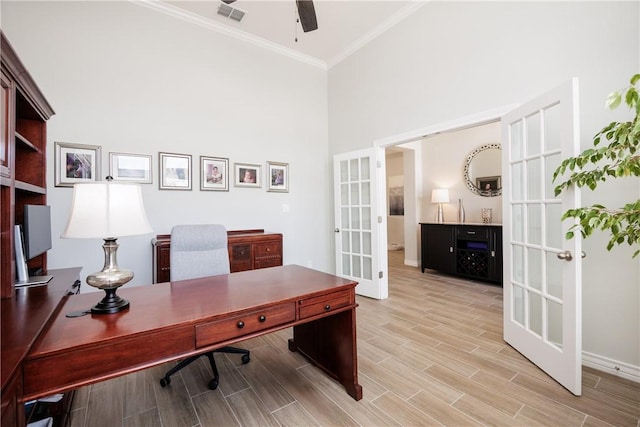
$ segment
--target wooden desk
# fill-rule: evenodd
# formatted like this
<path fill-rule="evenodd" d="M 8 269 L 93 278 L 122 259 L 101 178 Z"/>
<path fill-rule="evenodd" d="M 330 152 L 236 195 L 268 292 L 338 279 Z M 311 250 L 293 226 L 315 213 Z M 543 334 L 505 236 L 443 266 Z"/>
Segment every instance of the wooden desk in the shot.
<path fill-rule="evenodd" d="M 24 365 L 24 399 L 32 399 L 115 377 L 289 327 L 293 326 L 293 337 L 289 343 L 289 350 L 299 351 L 345 387 L 349 395 L 359 401 L 362 397 L 362 389 L 358 382 L 357 371 L 355 282 L 295 265 L 290 265 L 176 282 L 119 289 L 118 294 L 130 301 L 130 309 L 111 315 L 89 315 L 78 318 L 65 318 L 67 312 L 89 308 L 100 298 L 96 293 L 76 295 L 67 299 L 59 313 L 50 323 L 28 355 Z"/>

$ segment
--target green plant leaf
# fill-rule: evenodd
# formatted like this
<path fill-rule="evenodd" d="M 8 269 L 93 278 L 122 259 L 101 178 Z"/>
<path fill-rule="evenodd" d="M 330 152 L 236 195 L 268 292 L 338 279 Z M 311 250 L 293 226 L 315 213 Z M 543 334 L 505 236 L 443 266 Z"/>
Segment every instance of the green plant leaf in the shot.
<path fill-rule="evenodd" d="M 615 92 L 610 93 L 606 100 L 606 108 L 613 109 L 617 108 L 620 104 L 622 99 L 622 95 L 619 91 L 615 91 Z"/>

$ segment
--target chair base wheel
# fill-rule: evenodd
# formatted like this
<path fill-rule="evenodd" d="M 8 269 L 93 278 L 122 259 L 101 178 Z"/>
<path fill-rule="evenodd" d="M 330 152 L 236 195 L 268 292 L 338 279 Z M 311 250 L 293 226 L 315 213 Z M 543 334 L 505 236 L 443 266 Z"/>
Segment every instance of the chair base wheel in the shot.
<path fill-rule="evenodd" d="M 243 355 L 241 360 L 242 362 L 242 364 L 248 364 L 250 361 L 250 356 L 248 354 L 244 354 L 246 355 Z"/>
<path fill-rule="evenodd" d="M 161 379 L 160 380 L 160 384 L 163 388 L 171 383 L 171 381 L 170 377 L 165 377 Z"/>
<path fill-rule="evenodd" d="M 212 379 L 209 383 L 208 385 L 209 389 L 214 390 L 216 390 L 219 384 L 218 380 L 216 379 Z"/>

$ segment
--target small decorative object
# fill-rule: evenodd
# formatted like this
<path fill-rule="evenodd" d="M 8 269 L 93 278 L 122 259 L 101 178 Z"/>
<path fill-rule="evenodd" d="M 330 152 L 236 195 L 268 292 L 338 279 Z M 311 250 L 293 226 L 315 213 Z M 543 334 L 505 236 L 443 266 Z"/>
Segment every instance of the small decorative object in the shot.
<path fill-rule="evenodd" d="M 252 164 L 234 163 L 235 175 L 234 186 L 239 187 L 248 187 L 259 188 L 262 186 L 261 173 L 261 165 Z"/>
<path fill-rule="evenodd" d="M 204 191 L 229 191 L 229 177 L 228 158 L 214 157 L 200 156 L 201 163 L 200 172 L 201 176 L 200 183 L 200 189 Z"/>
<path fill-rule="evenodd" d="M 438 206 L 435 220 L 438 223 L 444 223 L 443 208 L 443 203 L 449 203 L 449 194 L 448 189 L 433 189 L 432 192 L 431 203 L 438 203 Z"/>
<path fill-rule="evenodd" d="M 268 178 L 267 191 L 272 192 L 288 192 L 289 189 L 288 163 L 272 162 L 267 162 L 268 170 Z"/>
<path fill-rule="evenodd" d="M 72 187 L 76 183 L 96 182 L 101 173 L 100 169 L 101 163 L 101 147 L 96 145 L 76 144 L 61 142 L 55 142 L 55 187 Z"/>
<path fill-rule="evenodd" d="M 488 224 L 490 224 L 492 221 L 492 209 L 490 208 L 482 208 L 481 213 L 482 222 Z"/>
<path fill-rule="evenodd" d="M 143 183 L 152 183 L 151 167 L 152 159 L 152 155 L 131 154 L 111 152 L 109 155 L 109 173 L 113 178 L 114 181 L 123 181 Z"/>
<path fill-rule="evenodd" d="M 86 280 L 89 285 L 105 291 L 106 296 L 89 311 L 93 314 L 109 314 L 118 312 L 129 307 L 129 302 L 116 294 L 116 289 L 133 279 L 133 271 L 118 268 L 116 253 L 119 246 L 117 242 L 118 237 L 151 233 L 153 231 L 146 216 L 139 184 L 112 182 L 109 176 L 105 182 L 81 183 L 75 185 L 70 216 L 61 238 L 104 238 L 105 263 L 101 271 L 88 275 Z M 69 316 L 72 317 L 88 313 L 87 311 Z"/>
<path fill-rule="evenodd" d="M 459 223 L 464 223 L 465 221 L 465 212 L 464 207 L 462 201 L 462 199 L 459 199 L 459 206 L 458 219 Z"/>
<path fill-rule="evenodd" d="M 164 190 L 192 190 L 191 181 L 191 155 L 159 152 L 159 162 L 160 166 L 159 171 L 160 178 L 159 189 Z"/>

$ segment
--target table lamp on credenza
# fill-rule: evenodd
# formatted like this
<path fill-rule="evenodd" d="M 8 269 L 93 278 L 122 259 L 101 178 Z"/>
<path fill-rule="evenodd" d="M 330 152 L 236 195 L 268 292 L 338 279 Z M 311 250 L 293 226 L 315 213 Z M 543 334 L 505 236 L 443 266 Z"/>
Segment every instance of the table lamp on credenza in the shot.
<path fill-rule="evenodd" d="M 135 276 L 131 270 L 118 268 L 116 255 L 118 247 L 117 237 L 146 234 L 153 231 L 146 216 L 140 186 L 136 184 L 126 183 L 114 183 L 109 177 L 103 182 L 78 183 L 74 185 L 72 208 L 67 225 L 61 237 L 66 238 L 102 238 L 104 242 L 103 247 L 105 255 L 105 262 L 102 270 L 87 276 L 87 283 L 91 286 L 104 290 L 106 294 L 102 300 L 90 309 L 92 314 L 105 314 L 116 313 L 129 307 L 129 302 L 115 294 L 117 289 L 128 282 Z"/>
<path fill-rule="evenodd" d="M 449 203 L 449 193 L 448 189 L 432 189 L 431 203 L 437 203 L 438 205 L 436 216 L 436 223 L 444 223 L 443 207 L 443 203 Z"/>

